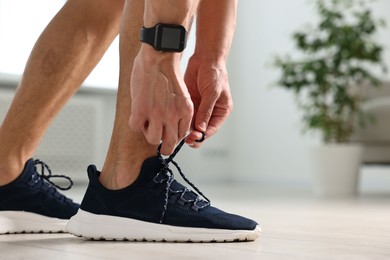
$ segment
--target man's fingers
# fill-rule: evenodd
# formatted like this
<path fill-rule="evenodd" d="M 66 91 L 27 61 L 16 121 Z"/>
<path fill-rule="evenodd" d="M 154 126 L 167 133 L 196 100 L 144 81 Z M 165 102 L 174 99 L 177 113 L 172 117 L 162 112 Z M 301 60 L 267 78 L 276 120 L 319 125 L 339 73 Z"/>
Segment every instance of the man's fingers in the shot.
<path fill-rule="evenodd" d="M 195 140 L 195 142 L 200 143 L 201 143 L 205 140 L 206 136 L 205 132 L 201 132 L 202 136 L 201 138 Z"/>
<path fill-rule="evenodd" d="M 161 151 L 160 149 L 161 154 L 165 155 L 169 155 L 172 154 L 178 142 L 177 135 L 177 129 L 175 129 L 169 126 L 164 126 L 163 131 L 162 142 Z"/>
<path fill-rule="evenodd" d="M 194 130 L 187 136 L 186 140 L 186 144 L 193 148 L 197 148 L 201 146 L 203 142 L 204 141 L 205 141 L 207 136 L 206 133 Z"/>
<path fill-rule="evenodd" d="M 157 145 L 161 142 L 163 133 L 163 127 L 161 123 L 161 122 L 154 120 L 145 124 L 143 131 L 145 137 L 149 144 L 156 145 Z"/>
<path fill-rule="evenodd" d="M 132 131 L 137 132 L 142 132 L 144 129 L 146 122 L 142 118 L 138 117 L 133 114 L 132 114 L 129 119 L 129 126 Z"/>
<path fill-rule="evenodd" d="M 210 118 L 211 118 L 213 114 L 213 110 L 216 102 L 216 98 L 212 96 L 208 96 L 203 98 L 200 103 L 198 110 L 196 114 L 195 123 L 195 129 L 201 132 L 205 132 L 207 130 L 207 126 L 209 125 Z"/>
<path fill-rule="evenodd" d="M 207 137 L 210 137 L 214 135 L 221 127 L 226 119 L 226 117 L 221 117 L 215 116 L 210 119 L 209 124 L 207 128 L 206 133 Z"/>
<path fill-rule="evenodd" d="M 191 125 L 191 118 L 187 120 L 183 119 L 182 118 L 179 122 L 178 135 L 178 140 L 180 140 L 184 138 L 188 133 Z"/>

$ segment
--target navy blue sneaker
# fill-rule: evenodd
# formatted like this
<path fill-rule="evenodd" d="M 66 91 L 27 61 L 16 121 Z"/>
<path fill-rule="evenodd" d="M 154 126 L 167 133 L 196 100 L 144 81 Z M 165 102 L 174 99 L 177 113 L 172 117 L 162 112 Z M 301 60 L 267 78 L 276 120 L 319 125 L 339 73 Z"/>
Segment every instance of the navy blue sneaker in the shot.
<path fill-rule="evenodd" d="M 172 159 L 181 147 L 183 141 L 171 156 L 165 159 L 160 155 L 145 160 L 141 168 L 140 173 L 136 181 L 128 187 L 118 190 L 108 190 L 99 181 L 100 173 L 93 164 L 88 169 L 89 185 L 78 212 L 69 222 L 67 228 L 70 233 L 87 239 L 108 240 L 153 241 L 192 242 L 213 242 L 246 241 L 256 240 L 260 233 L 260 227 L 255 221 L 239 216 L 227 213 L 211 206 L 209 200 L 186 178 L 177 164 Z M 183 178 L 196 192 L 190 190 L 175 180 L 172 170 L 167 167 L 171 163 L 175 165 Z"/>
<path fill-rule="evenodd" d="M 73 183 L 69 177 L 60 175 L 51 175 L 51 170 L 43 161 L 30 159 L 26 163 L 22 174 L 14 181 L 4 186 L 0 186 L 0 234 L 25 233 L 53 233 L 66 232 L 66 225 L 69 219 L 77 212 L 79 205 L 58 192 L 57 188 L 64 190 L 69 189 Z M 70 180 L 70 185 L 65 188 L 61 188 L 49 180 L 53 177 L 62 177 Z M 41 173 L 38 173 L 38 166 L 40 166 Z M 45 176 L 45 168 L 49 172 Z"/>

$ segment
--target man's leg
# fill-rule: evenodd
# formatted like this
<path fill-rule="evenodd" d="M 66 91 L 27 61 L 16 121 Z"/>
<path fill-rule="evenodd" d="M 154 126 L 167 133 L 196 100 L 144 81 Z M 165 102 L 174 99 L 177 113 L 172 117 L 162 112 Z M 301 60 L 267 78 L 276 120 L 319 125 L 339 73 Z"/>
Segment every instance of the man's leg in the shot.
<path fill-rule="evenodd" d="M 117 189 L 125 187 L 132 183 L 138 176 L 141 165 L 145 159 L 156 154 L 156 147 L 148 144 L 142 133 L 131 132 L 128 124 L 131 112 L 130 79 L 134 60 L 140 48 L 139 31 L 143 24 L 143 20 L 144 0 L 132 0 L 126 2 L 121 23 L 120 34 L 120 72 L 115 121 L 110 145 L 100 179 L 101 183 L 106 187 L 110 189 Z"/>
<path fill-rule="evenodd" d="M 123 1 L 89 0 L 68 0 L 64 6 L 47 27 L 38 40 L 32 52 L 13 102 L 0 129 L 0 234 L 8 233 L 65 232 L 65 228 L 69 218 L 77 212 L 79 205 L 58 192 L 56 188 L 47 181 L 44 173 L 38 170 L 51 171 L 43 162 L 30 159 L 43 135 L 52 120 L 65 103 L 71 97 L 98 62 L 114 38 L 118 34 L 120 19 L 123 7 Z"/>
<path fill-rule="evenodd" d="M 111 1 L 101 0 L 68 0 L 64 6 L 47 27 L 38 40 L 29 58 L 19 87 L 12 104 L 0 129 L 0 186 L 8 183 L 15 179 L 21 172 L 27 160 L 31 158 L 38 144 L 53 118 L 79 87 L 98 62 L 118 32 L 123 4 L 122 0 Z"/>

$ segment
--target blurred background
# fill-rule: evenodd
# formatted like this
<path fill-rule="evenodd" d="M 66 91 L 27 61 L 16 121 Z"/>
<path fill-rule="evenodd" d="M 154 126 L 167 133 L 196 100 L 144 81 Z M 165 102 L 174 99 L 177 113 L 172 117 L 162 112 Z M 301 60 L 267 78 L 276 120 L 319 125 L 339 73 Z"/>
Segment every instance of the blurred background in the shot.
<path fill-rule="evenodd" d="M 234 111 L 222 130 L 199 150 L 194 150 L 186 147 L 177 160 L 188 176 L 196 182 L 247 184 L 253 185 L 259 189 L 310 191 L 312 187 L 312 176 L 310 170 L 310 149 L 321 141 L 318 135 L 302 133 L 301 114 L 295 103 L 294 96 L 283 89 L 274 86 L 279 72 L 269 65 L 275 55 L 294 54 L 295 50 L 291 35 L 296 30 L 317 19 L 313 6 L 313 0 L 276 0 L 272 1 L 256 0 L 239 0 L 237 27 L 228 64 L 230 81 L 234 102 Z M 66 174 L 82 184 L 86 182 L 85 168 L 92 162 L 100 167 L 103 163 L 110 136 L 113 121 L 118 73 L 118 39 L 116 39 L 102 60 L 75 96 L 57 118 L 49 130 L 37 152 L 37 157 L 47 162 L 55 172 Z M 9 105 L 28 56 L 35 41 L 43 29 L 65 1 L 39 0 L 32 1 L 20 0 L 0 0 L 0 120 L 4 116 Z M 385 165 L 363 165 L 360 172 L 359 193 L 385 193 L 390 191 L 390 169 Z M 389 27 L 390 19 L 387 13 L 390 8 L 390 1 L 378 0 L 368 3 L 375 15 L 386 19 Z M 385 49 L 385 63 L 390 65 L 390 28 L 386 27 L 377 34 L 378 41 L 382 43 Z M 194 46 L 194 35 L 192 35 L 185 53 L 182 66 L 183 70 Z M 388 75 L 381 75 L 383 81 L 389 81 Z"/>

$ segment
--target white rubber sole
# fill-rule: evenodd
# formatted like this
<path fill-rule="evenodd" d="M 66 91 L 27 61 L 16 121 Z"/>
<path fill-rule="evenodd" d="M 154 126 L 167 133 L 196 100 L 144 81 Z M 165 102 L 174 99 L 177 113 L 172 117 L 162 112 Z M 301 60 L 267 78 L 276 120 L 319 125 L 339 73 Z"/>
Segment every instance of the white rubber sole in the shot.
<path fill-rule="evenodd" d="M 61 233 L 66 232 L 66 225 L 68 221 L 63 219 L 53 218 L 33 213 L 20 211 L 0 211 L 0 234 L 30 233 Z"/>
<path fill-rule="evenodd" d="M 228 242 L 251 241 L 255 240 L 261 233 L 259 225 L 253 230 L 225 230 L 217 229 L 195 228 L 180 227 L 161 224 L 158 224 L 131 219 L 105 215 L 97 215 L 79 209 L 78 213 L 69 220 L 67 227 L 67 231 L 77 236 L 95 240 L 112 240 L 145 241 L 182 242 Z"/>

